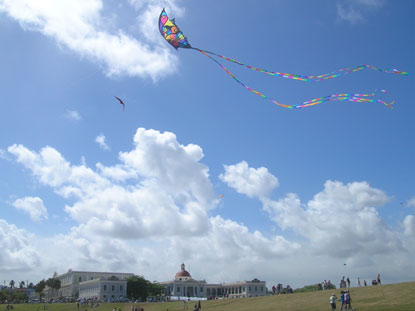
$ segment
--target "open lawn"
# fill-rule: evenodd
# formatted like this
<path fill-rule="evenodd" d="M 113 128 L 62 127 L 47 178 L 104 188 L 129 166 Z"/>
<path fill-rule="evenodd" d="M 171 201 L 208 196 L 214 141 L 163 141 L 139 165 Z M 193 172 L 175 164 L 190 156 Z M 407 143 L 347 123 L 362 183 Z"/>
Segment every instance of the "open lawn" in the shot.
<path fill-rule="evenodd" d="M 278 310 L 285 311 L 297 311 L 304 310 L 317 311 L 332 310 L 328 300 L 333 291 L 340 298 L 340 289 L 323 291 L 291 294 L 287 295 L 234 299 L 226 299 L 206 301 L 202 301 L 202 311 L 274 311 Z M 415 311 L 415 282 L 377 286 L 363 287 L 358 288 L 356 287 L 350 289 L 350 293 L 352 298 L 352 305 L 355 310 L 362 311 Z M 135 305 L 142 307 L 146 311 L 183 311 L 184 306 L 183 302 L 172 302 L 168 303 L 140 303 Z M 127 303 L 108 304 L 104 303 L 99 307 L 94 309 L 88 308 L 88 311 L 111 311 L 115 307 L 124 311 L 131 311 L 131 304 Z M 77 311 L 76 304 L 73 303 L 69 304 L 47 304 L 47 311 Z M 43 311 L 43 304 L 18 304 L 14 306 L 13 311 Z M 193 306 L 192 302 L 188 302 L 188 310 L 193 311 Z M 7 305 L 0 305 L 0 311 L 4 311 Z M 337 309 L 338 311 L 340 306 L 338 302 Z M 84 308 L 79 311 L 86 311 Z"/>

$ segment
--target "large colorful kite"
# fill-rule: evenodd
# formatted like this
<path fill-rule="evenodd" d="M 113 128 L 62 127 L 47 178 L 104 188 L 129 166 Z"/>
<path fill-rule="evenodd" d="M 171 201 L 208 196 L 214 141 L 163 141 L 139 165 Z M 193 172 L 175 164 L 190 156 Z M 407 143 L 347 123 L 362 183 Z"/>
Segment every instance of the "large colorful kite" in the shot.
<path fill-rule="evenodd" d="M 216 57 L 265 74 L 287 78 L 306 82 L 311 81 L 322 81 L 334 78 L 365 69 L 370 69 L 392 74 L 407 75 L 409 73 L 393 69 L 383 69 L 368 65 L 361 65 L 353 67 L 340 69 L 336 71 L 329 73 L 315 76 L 311 75 L 302 75 L 278 72 L 271 71 L 254 67 L 241 62 L 213 52 L 193 47 L 189 43 L 187 39 L 176 24 L 174 19 L 170 19 L 163 8 L 159 18 L 159 28 L 160 32 L 167 42 L 171 44 L 175 49 L 184 48 L 196 50 L 209 58 L 218 65 L 239 84 L 251 92 L 279 106 L 286 108 L 302 108 L 319 104 L 324 102 L 333 101 L 371 102 L 383 104 L 389 108 L 393 108 L 394 101 L 388 103 L 379 99 L 373 98 L 377 92 L 381 92 L 387 94 L 387 90 L 376 90 L 371 93 L 365 94 L 336 94 L 313 99 L 302 103 L 291 105 L 282 104 L 275 100 L 251 88 L 242 82 L 215 58 Z"/>

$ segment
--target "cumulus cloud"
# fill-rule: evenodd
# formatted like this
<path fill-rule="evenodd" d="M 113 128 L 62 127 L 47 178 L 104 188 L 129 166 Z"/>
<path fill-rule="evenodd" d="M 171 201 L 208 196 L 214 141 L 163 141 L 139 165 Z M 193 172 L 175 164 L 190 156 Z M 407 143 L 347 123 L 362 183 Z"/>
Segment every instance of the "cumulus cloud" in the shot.
<path fill-rule="evenodd" d="M 192 254 L 192 249 L 197 248 L 198 251 L 194 253 L 191 257 L 193 261 L 204 260 L 212 261 L 221 260 L 225 261 L 232 260 L 235 262 L 247 260 L 250 261 L 257 261 L 266 258 L 280 258 L 294 253 L 301 248 L 298 243 L 287 241 L 283 236 L 273 236 L 271 239 L 267 238 L 259 231 L 250 232 L 246 226 L 231 220 L 223 219 L 221 216 L 211 217 L 211 230 L 205 235 L 199 238 L 189 237 L 183 240 L 176 240 L 172 242 L 172 247 L 184 256 L 187 254 Z"/>
<path fill-rule="evenodd" d="M 112 167 L 106 167 L 98 162 L 96 171 L 83 164 L 77 166 L 70 163 L 56 150 L 50 147 L 43 148 L 39 153 L 32 151 L 21 145 L 14 145 L 8 148 L 9 152 L 15 156 L 17 161 L 25 166 L 42 183 L 52 187 L 62 197 L 75 200 L 74 205 L 67 205 L 65 209 L 71 217 L 82 224 L 81 231 L 127 239 L 137 239 L 148 237 L 195 234 L 199 235 L 209 230 L 210 224 L 207 211 L 215 207 L 217 203 L 209 177 L 208 168 L 200 162 L 203 156 L 202 150 L 199 146 L 190 144 L 185 146 L 180 144 L 173 133 L 156 131 L 139 128 L 134 138 L 135 148 L 129 152 L 120 153 L 120 163 Z M 130 185 L 122 184 L 129 178 Z"/>
<path fill-rule="evenodd" d="M 279 186 L 278 179 L 270 173 L 269 173 L 267 168 L 261 167 L 257 169 L 249 167 L 247 161 L 243 161 L 235 165 L 224 165 L 225 173 L 220 175 L 219 178 L 229 186 L 235 189 L 239 193 L 244 194 L 250 197 L 263 197 L 268 195 L 274 189 Z"/>
<path fill-rule="evenodd" d="M 81 120 L 81 116 L 80 115 L 77 111 L 73 110 L 67 110 L 66 114 L 65 115 L 66 118 L 76 120 L 74 121 L 78 121 Z"/>
<path fill-rule="evenodd" d="M 151 270 L 161 281 L 185 259 L 190 262 L 201 261 L 193 266 L 203 269 L 204 263 L 209 262 L 212 267 L 219 257 L 228 268 L 228 275 L 212 275 L 210 280 L 215 281 L 222 277 L 234 278 L 237 270 L 231 262 L 237 260 L 245 266 L 286 257 L 296 253 L 301 247 L 298 243 L 289 241 L 280 235 L 267 235 L 257 230 L 250 230 L 247 226 L 220 216 L 211 217 L 208 212 L 216 207 L 218 200 L 210 180 L 208 167 L 201 162 L 204 156 L 202 148 L 195 144 L 181 145 L 173 133 L 139 128 L 134 137 L 134 145 L 132 150 L 119 153 L 119 163 L 109 167 L 97 162 L 95 171 L 84 163 L 80 165 L 70 164 L 55 148 L 45 147 L 38 152 L 32 151 L 22 145 L 9 146 L 8 151 L 15 160 L 29 170 L 39 182 L 52 188 L 59 195 L 68 200 L 65 210 L 77 224 L 67 233 L 63 233 L 40 241 L 36 247 L 43 252 L 50 254 L 42 267 L 65 272 L 69 267 L 81 269 L 93 269 L 97 266 L 112 271 L 136 271 L 137 266 L 143 267 L 142 273 Z M 255 170 L 250 176 L 263 172 Z M 141 249 L 138 255 L 135 249 Z M 162 266 L 163 270 L 154 268 Z"/>
<path fill-rule="evenodd" d="M 290 230 L 309 241 L 309 246 L 317 253 L 322 252 L 334 257 L 351 257 L 357 253 L 375 254 L 404 249 L 397 233 L 386 225 L 377 212 L 377 208 L 387 203 L 389 199 L 383 191 L 372 187 L 367 182 L 355 182 L 344 184 L 338 181 L 326 181 L 323 190 L 315 195 L 313 199 L 304 204 L 296 193 L 290 193 L 276 201 L 269 198 L 270 193 L 278 184 L 278 180 L 265 168 L 254 169 L 249 167 L 245 161 L 235 165 L 225 166 L 225 173 L 219 177 L 239 193 L 245 194 L 250 197 L 256 196 L 262 201 L 264 210 L 269 214 L 271 220 L 284 230 Z M 340 243 L 346 237 L 348 243 Z"/>
<path fill-rule="evenodd" d="M 246 162 L 225 166 L 221 179 L 240 193 L 259 199 L 263 205 L 263 216 L 270 218 L 280 230 L 275 234 L 217 215 L 218 196 L 214 193 L 207 166 L 202 163 L 204 155 L 202 148 L 194 144 L 182 145 L 173 133 L 138 128 L 134 136 L 132 148 L 119 153 L 118 162 L 110 166 L 99 163 L 89 168 L 84 160 L 79 166 L 69 162 L 55 149 L 47 146 L 36 152 L 22 145 L 13 145 L 8 148 L 9 157 L 26 168 L 38 182 L 51 188 L 66 201 L 65 209 L 75 226 L 52 237 L 28 239 L 28 234 L 4 222 L 0 226 L 20 237 L 21 258 L 5 268 L 8 273 L 14 269 L 28 269 L 38 264 L 36 271 L 43 273 L 40 278 L 53 271 L 65 272 L 70 268 L 82 270 L 96 270 L 134 272 L 152 280 L 164 281 L 173 276 L 182 261 L 191 266 L 193 277 L 213 282 L 245 280 L 257 277 L 272 283 L 282 282 L 295 286 L 320 281 L 322 275 L 333 280 L 339 276 L 338 267 L 345 262 L 360 275 L 367 278 L 381 270 L 386 278 L 415 276 L 412 260 L 415 251 L 413 234 L 414 226 L 413 216 L 406 217 L 398 233 L 384 223 L 376 210 L 390 199 L 384 192 L 364 182 L 343 183 L 338 181 L 327 181 L 323 189 L 308 202 L 303 203 L 298 194 L 290 193 L 277 200 L 270 199 L 271 191 L 278 187 L 278 179 L 265 168 L 250 168 Z M 49 254 L 39 264 L 37 252 Z M 0 247 L 8 239 L 7 234 L 0 235 Z M 400 263 L 393 267 L 388 266 L 389 262 Z M 11 259 L 3 254 L 3 260 Z M 10 249 L 11 241 L 5 249 Z"/>
<path fill-rule="evenodd" d="M 171 50 L 163 48 L 160 36 L 154 36 L 155 40 L 148 42 L 143 32 L 149 29 L 140 29 L 142 35 L 135 37 L 131 36 L 121 29 L 112 29 L 107 17 L 104 13 L 104 3 L 100 0 L 66 0 L 60 1 L 48 0 L 40 2 L 27 0 L 0 0 L 0 11 L 19 22 L 25 30 L 37 31 L 53 39 L 62 47 L 67 48 L 82 56 L 87 58 L 103 67 L 107 75 L 112 76 L 126 75 L 131 76 L 149 77 L 156 79 L 161 76 L 173 72 L 177 63 L 175 55 L 171 54 Z M 140 7 L 140 16 L 144 16 L 148 23 L 150 17 L 153 27 L 157 22 L 158 14 L 162 8 L 161 4 L 151 1 Z M 151 17 L 147 11 L 151 11 Z"/>
<path fill-rule="evenodd" d="M 283 228 L 288 228 L 309 240 L 315 252 L 323 252 L 335 257 L 351 257 L 357 253 L 371 255 L 393 251 L 402 250 L 402 245 L 397 234 L 383 222 L 376 209 L 388 201 L 388 197 L 381 190 L 373 188 L 365 182 L 355 182 L 346 184 L 336 181 L 326 181 L 323 191 L 315 195 L 313 199 L 305 204 L 302 204 L 298 196 L 293 193 L 278 201 L 266 200 L 264 207 L 272 219 Z M 348 243 L 343 243 L 344 238 Z"/>
<path fill-rule="evenodd" d="M 23 197 L 25 198 L 20 198 L 15 200 L 12 204 L 16 209 L 22 210 L 29 215 L 32 220 L 36 222 L 40 222 L 40 221 L 48 219 L 48 214 L 46 209 L 41 198 L 37 197 Z"/>
<path fill-rule="evenodd" d="M 0 219 L 0 272 L 4 273 L 12 271 L 24 271 L 29 272 L 40 264 L 40 255 L 35 248 L 31 246 L 30 241 L 34 238 L 23 230 L 19 229 L 14 225 L 7 223 L 4 219 Z"/>
<path fill-rule="evenodd" d="M 106 142 L 106 138 L 105 135 L 101 134 L 96 137 L 95 142 L 99 145 L 101 149 L 106 150 L 110 150 L 110 149 Z"/>

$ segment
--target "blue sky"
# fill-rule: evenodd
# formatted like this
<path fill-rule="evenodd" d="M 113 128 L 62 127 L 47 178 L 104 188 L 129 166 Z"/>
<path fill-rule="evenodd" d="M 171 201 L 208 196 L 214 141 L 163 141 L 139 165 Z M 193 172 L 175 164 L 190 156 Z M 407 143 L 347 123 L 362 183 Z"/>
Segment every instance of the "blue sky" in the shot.
<path fill-rule="evenodd" d="M 330 279 L 336 282 L 344 275 L 370 280 L 380 272 L 386 282 L 414 280 L 415 272 L 411 259 L 415 255 L 414 122 L 415 109 L 412 102 L 415 43 L 413 37 L 415 5 L 414 1 L 358 0 L 330 1 L 183 1 L 176 0 L 130 1 L 45 1 L 43 5 L 22 1 L 0 0 L 0 30 L 2 67 L 0 85 L 3 102 L 0 118 L 0 247 L 0 277 L 4 280 L 39 280 L 71 269 L 133 272 L 149 279 L 162 281 L 170 279 L 184 261 L 194 277 L 212 282 L 229 282 L 258 278 L 271 284 L 282 283 L 297 287 Z M 275 71 L 311 75 L 326 73 L 342 68 L 364 64 L 407 71 L 410 76 L 396 75 L 366 70 L 318 83 L 297 81 L 264 75 L 230 63 L 221 62 L 247 85 L 285 104 L 295 104 L 321 96 L 340 93 L 370 93 L 376 89 L 387 89 L 391 95 L 380 94 L 379 99 L 396 102 L 394 110 L 377 103 L 332 102 L 295 110 L 281 108 L 243 89 L 213 62 L 194 50 L 174 50 L 159 34 L 157 20 L 163 6 L 176 21 L 193 46 L 219 53 L 257 67 Z M 114 97 L 121 97 L 125 103 L 125 112 Z"/>

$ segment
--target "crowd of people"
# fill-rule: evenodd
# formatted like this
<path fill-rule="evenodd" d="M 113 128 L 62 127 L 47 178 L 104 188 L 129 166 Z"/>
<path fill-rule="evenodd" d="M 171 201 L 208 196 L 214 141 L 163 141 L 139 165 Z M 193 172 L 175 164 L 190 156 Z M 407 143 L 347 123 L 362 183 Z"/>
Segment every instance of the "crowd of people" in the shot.
<path fill-rule="evenodd" d="M 276 285 L 278 286 L 273 285 L 272 287 L 272 291 L 274 295 L 293 293 L 293 289 L 288 285 L 284 288 L 282 284 L 280 283 Z"/>
<path fill-rule="evenodd" d="M 346 280 L 344 275 L 340 281 L 340 288 L 350 288 L 351 284 L 351 281 L 349 277 L 346 278 Z M 381 285 L 381 281 L 380 274 L 378 274 L 376 279 L 374 280 L 372 280 L 372 285 Z M 361 280 L 359 276 L 357 279 L 357 286 L 360 287 L 361 285 Z M 367 284 L 366 280 L 363 280 L 364 286 L 367 286 Z"/>
<path fill-rule="evenodd" d="M 346 289 L 341 291 L 340 299 L 338 300 L 341 303 L 340 310 L 350 310 L 354 310 L 352 307 L 351 303 L 352 301 L 349 289 Z M 343 277 L 340 281 L 340 288 L 350 288 L 351 282 L 349 277 L 348 276 L 345 280 L 345 276 L 343 276 Z M 336 309 L 336 305 L 337 297 L 333 292 L 329 299 L 330 303 L 332 310 L 333 311 L 337 310 Z M 381 281 L 380 274 L 378 274 L 376 279 L 372 281 L 372 285 L 381 285 Z M 357 279 L 357 286 L 360 287 L 361 285 L 361 281 L 359 276 Z M 365 279 L 364 282 L 364 286 L 367 286 L 367 283 Z"/>
<path fill-rule="evenodd" d="M 323 282 L 317 284 L 317 289 L 320 290 L 332 289 L 336 287 L 331 283 L 331 281 L 330 280 L 326 281 L 325 279 Z"/>

